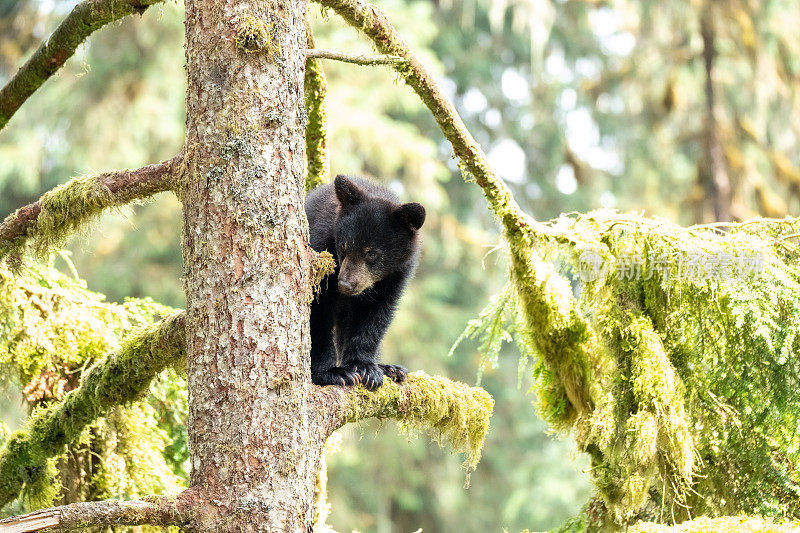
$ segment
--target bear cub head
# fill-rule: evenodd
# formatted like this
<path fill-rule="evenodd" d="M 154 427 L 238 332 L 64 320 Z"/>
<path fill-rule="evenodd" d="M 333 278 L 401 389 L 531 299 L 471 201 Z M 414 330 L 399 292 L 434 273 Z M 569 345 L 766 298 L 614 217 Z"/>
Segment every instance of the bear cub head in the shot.
<path fill-rule="evenodd" d="M 334 231 L 337 260 L 339 266 L 338 287 L 340 293 L 349 296 L 356 296 L 371 288 L 381 280 L 392 275 L 412 271 L 416 264 L 419 247 L 418 232 L 425 220 L 425 208 L 419 203 L 400 203 L 394 194 L 387 189 L 364 180 L 337 175 L 334 182 L 335 194 L 340 206 Z"/>

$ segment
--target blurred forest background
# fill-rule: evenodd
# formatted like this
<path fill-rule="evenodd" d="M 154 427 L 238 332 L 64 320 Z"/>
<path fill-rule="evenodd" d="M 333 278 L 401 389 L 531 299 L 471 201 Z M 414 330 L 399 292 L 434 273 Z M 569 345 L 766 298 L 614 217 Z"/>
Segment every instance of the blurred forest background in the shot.
<path fill-rule="evenodd" d="M 800 215 L 800 1 L 732 0 L 728 2 L 600 0 L 380 0 L 380 4 L 412 46 L 436 72 L 498 174 L 508 182 L 523 210 L 544 221 L 563 213 L 606 207 L 661 216 L 682 224 L 711 221 L 721 212 L 731 218 Z M 478 188 L 464 183 L 447 143 L 418 99 L 386 68 L 327 63 L 332 172 L 372 175 L 428 209 L 422 262 L 383 348 L 385 359 L 474 384 L 481 359 L 477 343 L 464 342 L 450 358 L 447 352 L 466 324 L 506 282 L 498 228 L 485 207 Z M 497 400 L 483 459 L 466 491 L 460 462 L 425 440 L 398 435 L 393 424 L 364 425 L 344 431 L 341 450 L 329 458 L 330 525 L 341 531 L 490 531 L 552 528 L 578 512 L 591 493 L 585 458 L 573 456 L 571 443 L 549 436 L 531 408 L 530 372 L 519 368 L 512 344 L 494 368 L 484 368 L 481 383 Z M 182 147 L 184 132 L 183 6 L 168 2 L 95 33 L 63 70 L 27 103 L 0 134 L 0 218 L 73 176 L 99 170 L 135 167 L 171 157 Z M 181 308 L 180 208 L 174 196 L 166 193 L 155 201 L 103 219 L 98 230 L 71 245 L 71 260 L 90 288 L 120 303 L 130 295 Z M 0 82 L 5 82 L 75 3 L 59 0 L 0 0 Z M 313 4 L 310 9 L 319 47 L 369 53 L 371 47 L 351 29 Z M 14 430 L 27 415 L 20 384 L 6 383 L 0 402 L 3 424 Z M 179 424 L 166 425 L 173 465 L 185 460 Z"/>

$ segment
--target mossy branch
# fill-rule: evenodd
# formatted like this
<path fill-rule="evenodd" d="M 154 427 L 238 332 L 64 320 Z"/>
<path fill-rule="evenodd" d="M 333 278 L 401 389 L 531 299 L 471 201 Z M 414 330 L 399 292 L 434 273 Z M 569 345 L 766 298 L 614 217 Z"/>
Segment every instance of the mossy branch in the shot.
<path fill-rule="evenodd" d="M 0 131 L 4 128 L 10 119 L 26 100 L 49 78 L 58 71 L 75 52 L 78 46 L 92 33 L 109 23 L 120 19 L 135 12 L 141 13 L 148 7 L 163 0 L 85 0 L 75 6 L 71 12 L 19 70 L 15 75 L 0 91 Z"/>
<path fill-rule="evenodd" d="M 438 443 L 451 446 L 455 452 L 467 454 L 465 464 L 470 468 L 475 468 L 480 458 L 494 404 L 492 397 L 482 388 L 473 387 L 438 376 L 430 376 L 422 372 L 413 372 L 402 385 L 388 379 L 376 392 L 370 392 L 363 388 L 315 387 L 312 391 L 312 400 L 322 420 L 323 431 L 328 435 L 345 424 L 369 418 L 387 419 L 393 418 L 409 429 L 422 429 Z"/>
<path fill-rule="evenodd" d="M 25 483 L 35 481 L 49 458 L 55 457 L 64 451 L 66 446 L 76 441 L 85 427 L 113 407 L 136 399 L 146 392 L 151 381 L 166 367 L 181 362 L 185 355 L 185 315 L 181 312 L 143 329 L 124 341 L 119 350 L 101 360 L 85 373 L 79 387 L 66 395 L 63 401 L 37 412 L 29 419 L 26 431 L 15 433 L 9 438 L 0 454 L 0 508 L 17 497 Z"/>
<path fill-rule="evenodd" d="M 326 103 L 327 83 L 321 60 L 307 57 L 304 84 L 305 103 L 308 119 L 305 132 L 307 167 L 305 186 L 307 192 L 330 180 L 331 174 L 327 140 L 327 122 Z M 310 23 L 306 20 L 307 38 L 307 46 L 312 48 L 316 45 Z"/>
<path fill-rule="evenodd" d="M 181 154 L 169 160 L 132 170 L 116 171 L 74 178 L 68 182 L 44 194 L 37 202 L 21 208 L 10 215 L 0 224 L 0 261 L 8 257 L 19 256 L 31 247 L 36 257 L 41 258 L 64 245 L 69 236 L 96 218 L 106 209 L 122 206 L 170 189 L 183 160 Z"/>
<path fill-rule="evenodd" d="M 0 530 L 18 533 L 52 530 L 73 530 L 91 527 L 152 525 L 167 526 L 187 524 L 191 519 L 191 508 L 187 499 L 177 495 L 177 497 L 155 497 L 150 499 L 126 501 L 120 500 L 108 500 L 76 503 L 40 510 L 27 514 L 0 520 Z"/>
<path fill-rule="evenodd" d="M 397 64 L 402 64 L 407 61 L 403 58 L 398 56 L 386 55 L 378 55 L 350 54 L 333 50 L 313 48 L 306 51 L 306 55 L 307 59 L 317 58 L 318 59 L 327 59 L 336 61 L 364 66 L 390 65 Z"/>

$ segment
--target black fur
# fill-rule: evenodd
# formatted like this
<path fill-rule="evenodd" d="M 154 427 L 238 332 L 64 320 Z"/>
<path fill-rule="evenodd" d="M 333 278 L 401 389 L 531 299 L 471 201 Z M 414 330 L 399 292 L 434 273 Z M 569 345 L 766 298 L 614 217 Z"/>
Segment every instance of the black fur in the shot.
<path fill-rule="evenodd" d="M 378 364 L 378 347 L 394 315 L 396 306 L 406 283 L 415 270 L 419 252 L 418 231 L 425 219 L 425 209 L 418 203 L 401 204 L 396 196 L 387 189 L 364 179 L 339 175 L 334 182 L 315 189 L 306 197 L 305 208 L 309 223 L 311 246 L 317 252 L 327 250 L 337 258 L 336 273 L 323 281 L 320 293 L 311 306 L 311 358 L 313 383 L 320 385 L 352 385 L 362 382 L 370 391 L 381 387 L 384 375 L 401 383 L 406 377 L 407 370 L 401 366 Z"/>

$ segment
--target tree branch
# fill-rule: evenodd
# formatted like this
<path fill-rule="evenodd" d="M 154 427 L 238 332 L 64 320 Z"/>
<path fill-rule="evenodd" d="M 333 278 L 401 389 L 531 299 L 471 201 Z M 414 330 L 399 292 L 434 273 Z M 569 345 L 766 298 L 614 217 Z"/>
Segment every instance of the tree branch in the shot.
<path fill-rule="evenodd" d="M 492 397 L 484 390 L 438 376 L 430 376 L 422 372 L 410 373 L 404 383 L 398 384 L 388 378 L 376 392 L 370 392 L 360 386 L 355 388 L 329 387 L 312 387 L 310 401 L 320 415 L 321 430 L 326 436 L 345 424 L 369 418 L 387 419 L 392 417 L 408 428 L 420 428 L 442 445 L 446 444 L 452 447 L 454 451 L 467 454 L 466 466 L 473 468 L 479 461 L 494 405 Z"/>
<path fill-rule="evenodd" d="M 0 520 L 0 531 L 7 533 L 23 533 L 55 529 L 64 530 L 82 529 L 87 527 L 114 526 L 158 525 L 162 526 L 181 525 L 188 523 L 191 518 L 191 509 L 188 502 L 180 495 L 176 497 L 157 497 L 152 499 L 127 501 L 111 500 L 75 503 L 57 507 L 39 510 L 28 514 Z"/>
<path fill-rule="evenodd" d="M 307 172 L 305 182 L 305 188 L 307 192 L 330 180 L 330 163 L 327 145 L 327 127 L 326 104 L 327 83 L 321 61 L 313 58 L 309 53 L 313 50 L 307 50 L 307 58 L 304 82 L 305 105 L 308 117 L 305 133 L 307 164 Z M 307 41 L 307 46 L 311 47 L 315 45 L 314 37 L 310 23 L 306 19 Z"/>
<path fill-rule="evenodd" d="M 135 12 L 141 13 L 149 6 L 162 0 L 85 0 L 78 4 L 13 77 L 0 91 L 0 131 L 19 108 L 47 79 L 57 72 L 74 53 L 79 45 L 92 33 L 107 24 Z"/>
<path fill-rule="evenodd" d="M 545 235 L 555 234 L 550 228 L 536 222 L 522 212 L 505 183 L 495 175 L 487 163 L 485 154 L 469 132 L 454 106 L 445 95 L 434 78 L 402 39 L 385 15 L 377 6 L 358 0 L 316 0 L 320 5 L 332 9 L 352 26 L 366 35 L 381 53 L 402 58 L 405 62 L 392 65 L 430 110 L 444 135 L 450 142 L 456 155 L 461 159 L 463 169 L 469 172 L 482 189 L 491 210 L 503 223 L 507 233 L 515 233 L 527 228 L 535 227 L 536 232 Z"/>
<path fill-rule="evenodd" d="M 63 401 L 35 413 L 29 420 L 26 432 L 18 432 L 9 438 L 0 454 L 0 508 L 17 497 L 24 484 L 35 479 L 47 460 L 62 453 L 67 445 L 76 441 L 85 427 L 112 407 L 134 400 L 146 392 L 152 379 L 168 366 L 181 362 L 185 357 L 185 315 L 182 311 L 148 327 L 126 339 L 118 350 L 98 362 L 84 374 L 80 386 L 66 395 Z"/>
<path fill-rule="evenodd" d="M 311 48 L 306 51 L 307 60 L 312 58 L 325 59 L 329 59 L 347 63 L 362 65 L 366 66 L 403 64 L 408 61 L 402 57 L 391 55 L 374 55 L 350 54 L 333 50 Z M 313 44 L 308 45 L 313 47 Z"/>
<path fill-rule="evenodd" d="M 98 216 L 106 209 L 125 205 L 137 200 L 171 189 L 172 179 L 182 163 L 184 157 L 180 154 L 169 160 L 132 170 L 116 171 L 74 178 L 68 182 L 44 194 L 37 202 L 21 208 L 7 217 L 0 225 L 0 261 L 11 255 L 21 255 L 29 245 L 39 259 L 64 244 L 71 234 Z"/>

